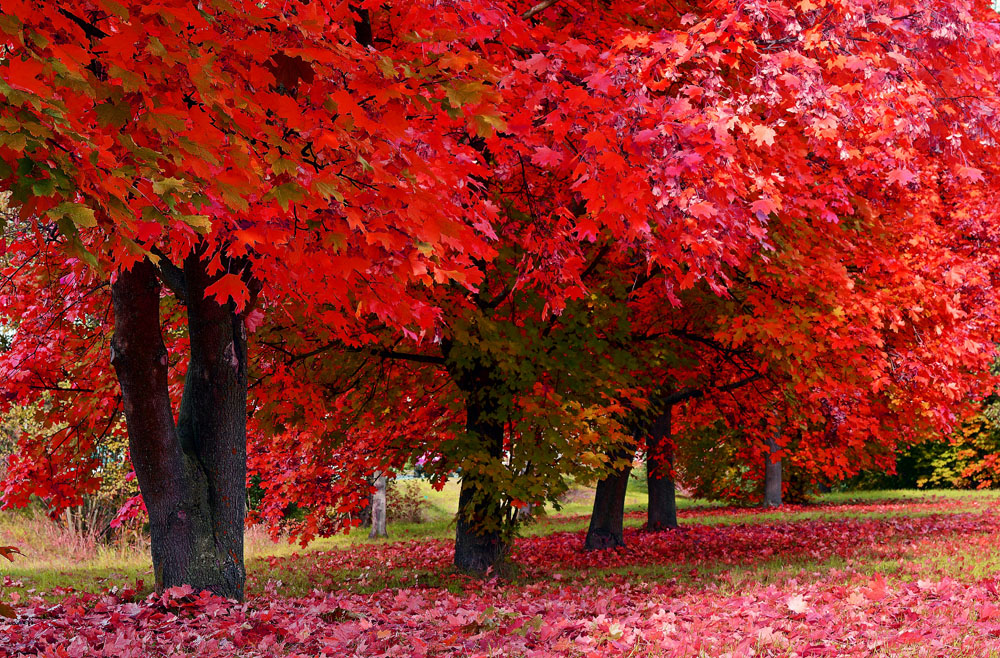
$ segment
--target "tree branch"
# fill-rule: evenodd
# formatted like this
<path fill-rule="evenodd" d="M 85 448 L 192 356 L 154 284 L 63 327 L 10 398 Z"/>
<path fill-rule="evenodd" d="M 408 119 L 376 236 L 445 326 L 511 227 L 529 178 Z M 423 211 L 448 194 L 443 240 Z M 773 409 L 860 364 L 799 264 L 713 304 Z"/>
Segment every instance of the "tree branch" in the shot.
<path fill-rule="evenodd" d="M 686 388 L 663 397 L 658 398 L 657 402 L 662 405 L 667 406 L 673 405 L 689 399 L 694 399 L 703 397 L 706 393 L 706 389 Z M 746 378 L 720 386 L 712 388 L 711 391 L 721 393 L 733 391 L 757 381 L 763 379 L 762 375 L 758 373 Z"/>
<path fill-rule="evenodd" d="M 413 362 L 445 366 L 445 360 L 442 356 L 434 355 L 430 355 L 401 352 L 386 349 L 374 352 L 375 354 L 384 358 L 409 361 Z"/>
<path fill-rule="evenodd" d="M 559 1 L 557 0 L 543 0 L 522 14 L 522 19 L 527 20 L 531 18 L 537 14 L 554 5 Z"/>
<path fill-rule="evenodd" d="M 262 341 L 263 344 L 289 357 L 286 364 L 290 365 L 340 347 L 344 352 L 353 353 L 365 353 L 387 359 L 402 360 L 413 362 L 440 365 L 444 366 L 445 362 L 443 356 L 402 352 L 390 349 L 373 349 L 361 347 L 352 347 L 346 346 L 339 342 L 332 342 L 307 352 L 297 354 L 282 347 L 278 344 Z"/>
<path fill-rule="evenodd" d="M 174 264 L 158 248 L 154 247 L 150 251 L 159 259 L 156 264 L 156 269 L 158 277 L 167 288 L 182 302 L 186 301 L 186 281 L 184 273 L 182 269 Z"/>
<path fill-rule="evenodd" d="M 107 37 L 108 34 L 91 23 L 72 13 L 64 8 L 61 7 L 57 10 L 66 17 L 78 25 L 84 32 L 86 36 L 95 39 Z"/>

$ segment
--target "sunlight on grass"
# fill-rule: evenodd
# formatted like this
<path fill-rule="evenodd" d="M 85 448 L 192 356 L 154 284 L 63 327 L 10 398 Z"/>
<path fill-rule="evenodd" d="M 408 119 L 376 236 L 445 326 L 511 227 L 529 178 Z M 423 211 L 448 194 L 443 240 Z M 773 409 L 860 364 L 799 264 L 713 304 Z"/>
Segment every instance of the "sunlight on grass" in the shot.
<path fill-rule="evenodd" d="M 424 480 L 413 480 L 427 503 L 425 522 L 418 524 L 389 524 L 389 539 L 368 540 L 365 528 L 313 541 L 306 547 L 284 541 L 273 542 L 261 528 L 248 529 L 245 551 L 252 592 L 271 580 L 283 580 L 281 591 L 303 594 L 318 586 L 322 589 L 346 587 L 356 591 L 373 591 L 384 587 L 424 586 L 457 587 L 453 580 L 435 573 L 403 568 L 388 569 L 378 574 L 351 572 L 331 572 L 322 583 L 314 583 L 306 569 L 300 575 L 272 569 L 267 560 L 367 545 L 413 540 L 452 540 L 454 533 L 453 518 L 459 491 L 458 481 L 450 481 L 438 492 Z M 69 587 L 88 592 L 142 581 L 148 590 L 152 577 L 147 544 L 104 545 L 97 543 L 81 543 L 50 520 L 34 518 L 23 513 L 0 513 L 0 544 L 18 545 L 24 553 L 14 564 L 0 564 L 0 574 L 43 592 Z M 980 513 L 990 509 L 1000 498 L 1000 492 L 988 491 L 896 491 L 834 493 L 820 496 L 815 506 L 798 506 L 779 511 L 750 510 L 724 507 L 701 500 L 678 498 L 681 525 L 727 526 L 798 522 L 819 520 L 917 518 L 937 514 Z M 790 561 L 781 559 L 745 566 L 722 565 L 690 573 L 690 565 L 650 565 L 590 571 L 588 581 L 629 573 L 650 581 L 713 584 L 725 588 L 737 588 L 747 582 L 771 582 L 811 572 L 824 572 L 845 567 L 842 560 L 802 558 Z M 979 578 L 1000 572 L 1000 556 L 984 546 L 963 553 L 952 546 L 924 542 L 915 548 L 929 569 L 954 577 Z M 593 488 L 577 486 L 571 489 L 559 511 L 551 507 L 522 529 L 525 537 L 586 530 L 593 498 Z M 644 482 L 633 477 L 627 500 L 625 527 L 639 527 L 645 523 Z M 898 509 L 875 511 L 850 507 L 882 503 L 899 505 Z M 863 568 L 895 573 L 899 565 L 872 563 Z"/>

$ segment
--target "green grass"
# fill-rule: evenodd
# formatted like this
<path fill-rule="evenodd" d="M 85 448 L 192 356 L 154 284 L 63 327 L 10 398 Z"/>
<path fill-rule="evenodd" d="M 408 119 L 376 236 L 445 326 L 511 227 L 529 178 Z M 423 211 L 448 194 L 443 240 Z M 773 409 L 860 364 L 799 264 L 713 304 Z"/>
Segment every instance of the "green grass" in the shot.
<path fill-rule="evenodd" d="M 973 501 L 994 502 L 1000 500 L 1000 490 L 921 490 L 917 489 L 907 490 L 883 490 L 834 492 L 817 497 L 817 502 L 827 504 L 869 503 L 891 501 L 910 501 L 925 502 L 936 499 L 964 501 Z"/>
<path fill-rule="evenodd" d="M 82 550 L 69 544 L 65 536 L 57 535 L 51 522 L 9 512 L 0 514 L 0 544 L 18 545 L 25 554 L 12 564 L 0 564 L 0 574 L 25 582 L 26 587 L 48 592 L 68 587 L 83 591 L 99 591 L 107 587 L 129 585 L 141 578 L 148 590 L 152 576 L 146 546 L 99 547 Z M 681 524 L 718 525 L 784 523 L 823 519 L 883 519 L 901 516 L 916 517 L 945 513 L 980 512 L 1000 500 L 1000 491 L 918 491 L 838 492 L 817 497 L 819 505 L 772 512 L 727 509 L 707 501 L 678 498 Z M 820 573 L 845 566 L 836 559 L 820 560 L 806 559 L 779 559 L 748 565 L 722 565 L 700 569 L 692 576 L 690 565 L 640 565 L 614 569 L 589 571 L 583 578 L 597 582 L 606 577 L 630 573 L 640 579 L 738 588 L 745 582 L 772 582 L 811 572 Z M 251 587 L 261 587 L 269 580 L 283 580 L 282 593 L 305 593 L 317 586 L 305 568 L 301 574 L 272 569 L 265 559 L 372 544 L 363 528 L 344 534 L 315 540 L 305 548 L 285 542 L 272 543 L 261 530 L 248 531 L 246 554 Z M 459 485 L 451 480 L 438 492 L 422 479 L 413 481 L 427 504 L 424 524 L 389 524 L 390 538 L 375 541 L 381 543 L 410 540 L 453 539 Z M 455 589 L 464 585 L 450 575 L 401 568 L 372 573 L 335 572 L 326 575 L 322 589 L 348 588 L 360 592 L 414 585 Z M 586 530 L 593 497 L 593 488 L 575 486 L 557 510 L 551 506 L 522 532 L 525 536 Z M 961 567 L 963 574 L 986 574 L 1000 572 L 1000 554 L 969 555 L 962 563 L 951 553 L 935 554 L 933 547 L 926 549 L 928 564 L 945 572 Z M 635 476 L 630 482 L 626 503 L 626 527 L 636 527 L 644 524 L 645 482 Z M 900 510 L 877 511 L 850 509 L 842 506 L 881 502 L 900 503 Z M 895 562 L 883 564 L 873 563 L 859 568 L 893 570 Z M 955 503 L 943 509 L 926 506 L 938 502 Z"/>

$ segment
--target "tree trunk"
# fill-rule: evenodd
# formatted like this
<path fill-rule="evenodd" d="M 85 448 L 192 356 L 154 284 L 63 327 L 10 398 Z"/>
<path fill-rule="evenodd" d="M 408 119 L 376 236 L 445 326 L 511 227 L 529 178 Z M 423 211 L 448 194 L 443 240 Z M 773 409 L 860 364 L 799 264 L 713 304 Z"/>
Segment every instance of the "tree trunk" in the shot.
<path fill-rule="evenodd" d="M 774 460 L 774 456 L 779 449 L 775 438 L 771 437 L 767 439 L 768 454 L 765 458 L 764 500 L 763 507 L 780 507 L 782 504 L 782 464 L 781 460 Z"/>
<path fill-rule="evenodd" d="M 584 545 L 585 550 L 602 550 L 624 546 L 623 529 L 624 505 L 631 468 L 630 464 L 608 474 L 608 475 L 598 482 L 590 523 Z M 612 456 L 615 461 L 626 459 L 630 462 L 633 455 L 631 451 L 623 449 Z"/>
<path fill-rule="evenodd" d="M 647 529 L 651 531 L 660 531 L 678 528 L 677 518 L 675 485 L 672 477 L 673 457 L 673 449 L 671 443 L 671 421 L 672 405 L 668 404 L 654 420 L 646 435 L 647 455 L 647 482 L 648 494 L 647 517 Z"/>
<path fill-rule="evenodd" d="M 507 548 L 502 531 L 504 516 L 498 493 L 486 474 L 473 469 L 463 471 L 459 502 L 454 563 L 460 571 L 483 575 L 491 569 L 495 570 L 501 567 Z M 502 458 L 504 423 L 497 418 L 497 405 L 488 403 L 493 396 L 487 391 L 481 390 L 468 393 L 466 404 L 468 434 L 480 442 L 483 467 Z"/>
<path fill-rule="evenodd" d="M 386 526 L 386 493 L 387 479 L 385 473 L 377 473 L 374 483 L 375 491 L 372 496 L 371 501 L 371 529 L 369 535 L 369 539 L 374 539 L 388 536 Z"/>
<path fill-rule="evenodd" d="M 241 318 L 229 307 L 204 298 L 204 289 L 212 282 L 197 255 L 186 259 L 183 269 L 191 355 L 176 426 L 167 387 L 168 359 L 161 331 L 159 313 L 160 286 L 154 266 L 146 260 L 119 274 L 111 289 L 116 321 L 111 356 L 121 387 L 131 455 L 140 489 L 150 515 L 151 551 L 157 589 L 186 584 L 227 597 L 242 599 L 244 586 L 243 539 L 246 492 L 246 398 L 247 394 L 246 339 Z"/>

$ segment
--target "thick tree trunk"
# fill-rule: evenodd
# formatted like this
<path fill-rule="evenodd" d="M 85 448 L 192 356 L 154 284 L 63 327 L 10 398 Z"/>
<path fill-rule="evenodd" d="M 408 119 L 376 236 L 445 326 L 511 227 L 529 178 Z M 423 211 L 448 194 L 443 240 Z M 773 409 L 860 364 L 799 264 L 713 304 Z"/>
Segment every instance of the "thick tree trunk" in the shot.
<path fill-rule="evenodd" d="M 782 463 L 780 459 L 776 461 L 773 458 L 779 449 L 775 438 L 767 438 L 768 453 L 765 458 L 765 466 L 764 499 L 763 503 L 764 507 L 780 507 L 782 504 Z"/>
<path fill-rule="evenodd" d="M 590 523 L 584 545 L 585 550 L 602 550 L 624 546 L 623 531 L 623 522 L 625 499 L 632 465 L 627 465 L 611 473 L 598 482 Z M 631 451 L 624 450 L 612 456 L 615 460 L 626 459 L 630 461 L 633 455 Z"/>
<path fill-rule="evenodd" d="M 384 473 L 377 473 L 374 483 L 375 491 L 372 495 L 371 500 L 371 529 L 369 535 L 369 539 L 388 537 L 386 525 L 387 521 L 386 516 L 386 495 L 387 479 Z"/>
<path fill-rule="evenodd" d="M 246 341 L 241 318 L 229 307 L 204 298 L 204 290 L 211 282 L 197 256 L 190 256 L 183 266 L 191 354 L 178 421 L 175 426 L 167 385 L 168 360 L 159 322 L 159 284 L 154 266 L 147 261 L 137 263 L 130 272 L 121 272 L 111 289 L 115 315 L 115 333 L 112 343 L 112 361 L 120 382 L 129 436 L 130 450 L 139 486 L 150 515 L 151 548 L 156 586 L 160 589 L 183 584 L 241 600 L 244 586 L 243 541 L 246 492 Z"/>
<path fill-rule="evenodd" d="M 460 571 L 482 575 L 491 569 L 496 570 L 502 567 L 507 547 L 501 530 L 504 522 L 503 511 L 498 492 L 485 474 L 472 469 L 463 472 L 459 502 L 454 563 Z M 481 389 L 469 393 L 466 402 L 468 435 L 480 441 L 484 465 L 490 460 L 498 460 L 502 458 L 504 426 L 497 416 L 497 404 L 489 404 L 495 393 Z"/>
<path fill-rule="evenodd" d="M 647 517 L 647 529 L 651 531 L 660 531 L 678 528 L 677 518 L 675 485 L 672 477 L 673 453 L 671 442 L 671 421 L 672 405 L 668 404 L 654 420 L 646 435 L 647 455 L 647 482 L 648 494 Z"/>

